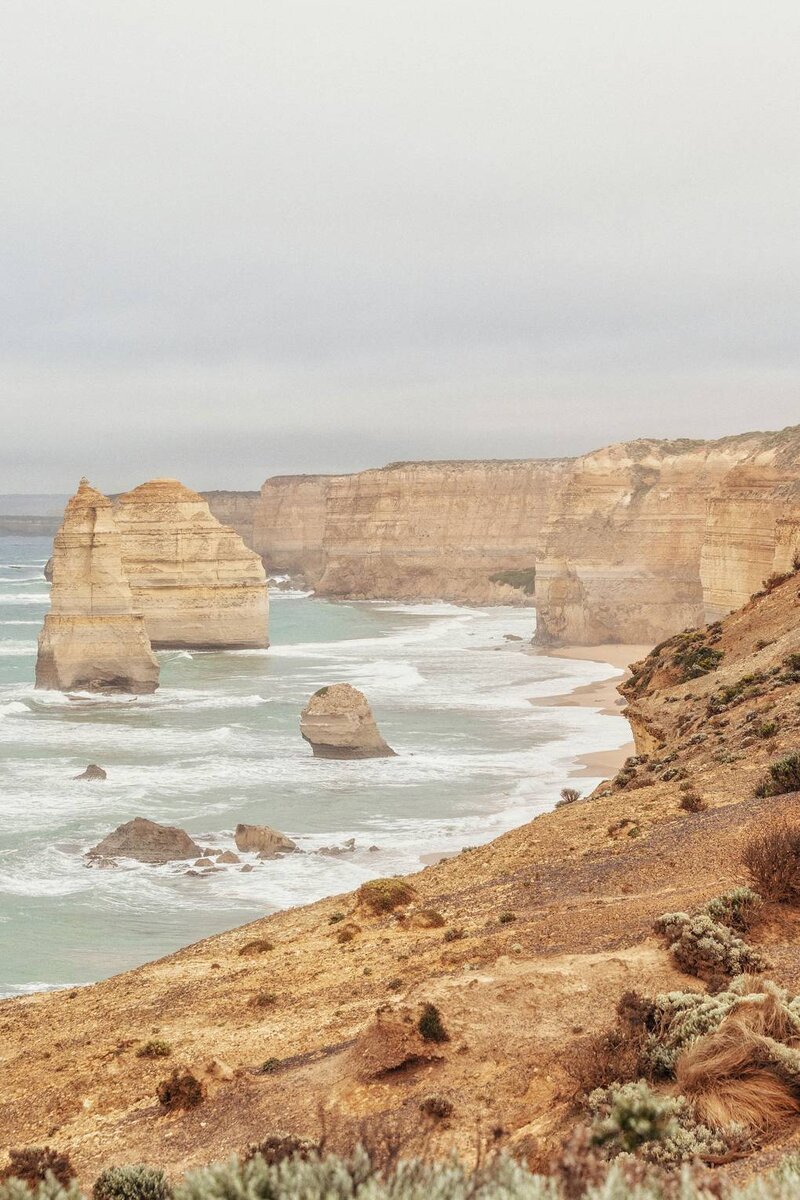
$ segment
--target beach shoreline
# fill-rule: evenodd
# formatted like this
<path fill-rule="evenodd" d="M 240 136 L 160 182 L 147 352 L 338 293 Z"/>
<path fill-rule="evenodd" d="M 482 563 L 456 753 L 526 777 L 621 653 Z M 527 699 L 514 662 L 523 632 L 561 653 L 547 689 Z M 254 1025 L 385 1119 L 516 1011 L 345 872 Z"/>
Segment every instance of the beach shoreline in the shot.
<path fill-rule="evenodd" d="M 602 663 L 617 669 L 617 673 L 603 680 L 580 686 L 569 692 L 552 696 L 531 698 L 530 703 L 538 707 L 584 707 L 594 709 L 605 715 L 620 716 L 625 703 L 618 691 L 618 685 L 627 677 L 629 664 L 644 658 L 651 648 L 649 645 L 629 644 L 607 644 L 595 646 L 567 646 L 550 649 L 533 647 L 530 652 L 540 656 Z M 622 746 L 576 756 L 568 778 L 575 779 L 601 776 L 605 779 L 613 777 L 623 765 L 626 758 L 636 752 L 632 738 Z"/>

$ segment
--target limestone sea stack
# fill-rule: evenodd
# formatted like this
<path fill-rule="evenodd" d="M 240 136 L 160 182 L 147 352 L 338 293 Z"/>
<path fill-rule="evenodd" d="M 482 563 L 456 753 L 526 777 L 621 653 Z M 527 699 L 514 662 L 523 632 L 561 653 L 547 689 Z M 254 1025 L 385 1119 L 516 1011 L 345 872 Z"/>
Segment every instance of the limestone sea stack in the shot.
<path fill-rule="evenodd" d="M 333 759 L 360 759 L 395 756 L 394 752 L 381 736 L 365 696 L 357 689 L 346 683 L 340 683 L 321 688 L 311 697 L 301 714 L 300 727 L 301 735 L 311 746 L 315 757 Z"/>
<path fill-rule="evenodd" d="M 121 536 L 123 564 L 130 582 L 134 608 L 143 615 L 150 642 L 156 648 L 265 648 L 268 644 L 268 597 L 265 571 L 260 556 L 247 548 L 235 530 L 220 523 L 212 514 L 205 499 L 176 480 L 156 478 L 119 497 L 116 517 Z"/>
<path fill-rule="evenodd" d="M 159 667 L 149 643 L 143 619 L 134 609 L 130 589 L 121 560 L 121 543 L 110 500 L 83 480 L 65 508 L 64 520 L 54 540 L 51 608 L 39 637 L 35 679 L 37 688 L 110 692 L 152 693 L 158 685 Z"/>

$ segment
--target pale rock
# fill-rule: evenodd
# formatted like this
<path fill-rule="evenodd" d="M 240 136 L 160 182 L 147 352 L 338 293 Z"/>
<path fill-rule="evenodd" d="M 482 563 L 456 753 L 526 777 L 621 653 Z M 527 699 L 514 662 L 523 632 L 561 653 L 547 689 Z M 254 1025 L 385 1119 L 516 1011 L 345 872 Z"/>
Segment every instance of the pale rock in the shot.
<path fill-rule="evenodd" d="M 39 637 L 36 670 L 36 687 L 63 690 L 152 693 L 158 685 L 159 667 L 149 643 L 143 617 L 136 612 L 121 557 L 121 541 L 110 501 L 84 480 L 66 506 L 64 519 L 54 541 L 51 607 Z"/>
<path fill-rule="evenodd" d="M 251 825 L 240 823 L 236 826 L 234 838 L 237 849 L 242 852 L 257 852 L 260 857 L 269 858 L 297 850 L 296 844 L 289 838 L 268 826 Z"/>
<path fill-rule="evenodd" d="M 241 862 L 241 860 L 237 854 L 229 850 L 226 850 L 219 854 L 216 860 L 217 864 L 237 864 Z"/>
<path fill-rule="evenodd" d="M 268 600 L 265 571 L 259 555 L 248 549 L 238 534 L 214 518 L 205 499 L 174 479 L 154 479 L 119 497 L 115 516 L 120 531 L 123 564 L 128 577 L 135 609 L 142 613 L 152 646 L 159 648 L 263 648 L 267 646 Z"/>
<path fill-rule="evenodd" d="M 301 714 L 300 729 L 302 737 L 309 742 L 316 757 L 335 759 L 358 759 L 394 756 L 395 752 L 389 747 L 380 734 L 365 696 L 350 684 L 340 683 L 321 688 L 311 697 Z"/>

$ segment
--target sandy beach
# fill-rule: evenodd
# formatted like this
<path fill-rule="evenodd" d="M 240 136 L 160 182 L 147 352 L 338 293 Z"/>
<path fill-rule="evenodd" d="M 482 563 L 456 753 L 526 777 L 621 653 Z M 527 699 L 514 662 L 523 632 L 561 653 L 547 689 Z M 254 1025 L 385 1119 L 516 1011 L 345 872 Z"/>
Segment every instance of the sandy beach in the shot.
<path fill-rule="evenodd" d="M 617 669 L 618 673 L 605 680 L 578 687 L 571 692 L 561 695 L 531 699 L 532 704 L 543 707 L 564 707 L 577 706 L 594 708 L 607 715 L 618 715 L 625 702 L 617 690 L 618 684 L 626 677 L 628 665 L 646 656 L 651 647 L 646 645 L 626 644 L 609 644 L 589 647 L 581 646 L 535 649 L 531 652 L 547 656 L 605 663 Z M 603 751 L 576 756 L 575 767 L 570 773 L 570 778 L 594 777 L 598 775 L 609 778 L 616 774 L 628 756 L 634 753 L 634 745 L 632 740 L 623 746 Z"/>

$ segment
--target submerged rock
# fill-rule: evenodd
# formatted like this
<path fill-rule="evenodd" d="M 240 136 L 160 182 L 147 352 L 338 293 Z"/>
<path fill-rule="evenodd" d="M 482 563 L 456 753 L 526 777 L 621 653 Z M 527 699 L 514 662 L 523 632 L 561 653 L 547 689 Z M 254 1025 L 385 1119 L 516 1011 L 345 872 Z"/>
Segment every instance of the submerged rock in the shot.
<path fill-rule="evenodd" d="M 202 857 L 200 848 L 185 831 L 177 827 L 165 826 L 145 818 L 138 817 L 118 827 L 87 853 L 87 859 L 118 857 L 132 858 L 145 863 L 160 864 L 183 859 L 195 859 Z"/>
<path fill-rule="evenodd" d="M 309 742 L 316 757 L 335 759 L 360 759 L 395 756 L 395 752 L 387 744 L 380 734 L 366 698 L 360 691 L 345 682 L 321 688 L 311 697 L 301 714 L 300 729 L 302 737 Z"/>
<path fill-rule="evenodd" d="M 73 777 L 75 780 L 89 780 L 98 781 L 107 779 L 107 772 L 101 767 L 96 764 L 89 764 L 83 772 Z"/>
<path fill-rule="evenodd" d="M 236 826 L 234 838 L 237 849 L 243 852 L 257 852 L 261 858 L 269 858 L 298 850 L 296 844 L 289 838 L 268 826 L 252 825 L 240 823 Z"/>

